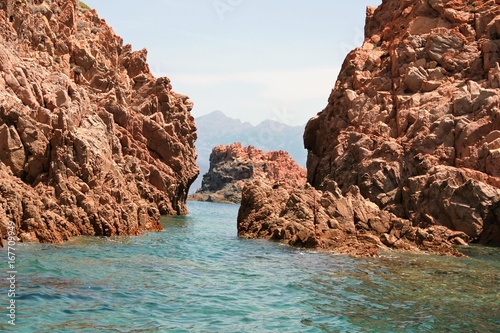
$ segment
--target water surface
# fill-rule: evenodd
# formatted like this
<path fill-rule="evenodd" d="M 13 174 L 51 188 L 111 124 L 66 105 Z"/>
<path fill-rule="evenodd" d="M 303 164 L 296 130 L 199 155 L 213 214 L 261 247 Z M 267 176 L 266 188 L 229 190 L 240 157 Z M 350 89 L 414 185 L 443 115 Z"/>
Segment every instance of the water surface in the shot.
<path fill-rule="evenodd" d="M 3 279 L 3 314 L 0 318 L 0 331 L 14 332 L 319 332 L 500 332 L 500 249 L 473 247 L 467 250 L 470 258 L 454 258 L 437 256 L 404 254 L 390 252 L 377 259 L 360 259 L 293 248 L 277 243 L 259 240 L 244 240 L 236 237 L 236 218 L 238 206 L 207 203 L 189 202 L 190 215 L 185 217 L 167 217 L 162 220 L 165 232 L 144 234 L 138 237 L 93 238 L 80 237 L 62 245 L 17 244 L 17 277 L 18 289 L 16 327 L 7 324 L 7 282 Z M 7 277 L 8 267 L 4 258 L 3 273 Z M 6 258 L 5 248 L 0 254 Z"/>

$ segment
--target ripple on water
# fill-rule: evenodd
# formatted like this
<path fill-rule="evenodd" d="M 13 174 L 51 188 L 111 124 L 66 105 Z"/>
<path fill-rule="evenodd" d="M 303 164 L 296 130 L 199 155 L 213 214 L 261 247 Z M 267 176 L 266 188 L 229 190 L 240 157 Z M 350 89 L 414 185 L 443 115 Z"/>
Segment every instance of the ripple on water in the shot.
<path fill-rule="evenodd" d="M 144 234 L 139 237 L 96 238 L 80 237 L 62 245 L 20 244 L 18 262 L 19 290 L 16 332 L 281 332 L 500 332 L 500 264 L 499 249 L 470 247 L 469 258 L 454 258 L 396 253 L 388 253 L 377 259 L 359 259 L 292 248 L 268 241 L 237 239 L 235 224 L 237 206 L 200 203 L 190 203 L 191 216 L 185 217 L 170 217 L 162 220 L 166 232 Z M 0 331 L 8 330 L 4 323 L 0 323 Z"/>

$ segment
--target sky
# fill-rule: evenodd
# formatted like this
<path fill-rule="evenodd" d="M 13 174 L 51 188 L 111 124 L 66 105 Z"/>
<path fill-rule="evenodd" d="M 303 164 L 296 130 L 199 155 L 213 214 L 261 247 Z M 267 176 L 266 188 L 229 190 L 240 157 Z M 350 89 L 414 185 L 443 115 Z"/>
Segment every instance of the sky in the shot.
<path fill-rule="evenodd" d="M 325 107 L 343 61 L 348 52 L 362 44 L 365 18 L 366 6 L 379 6 L 382 0 L 354 0 L 350 1 L 330 0 L 125 0 L 117 1 L 85 0 L 86 4 L 95 9 L 124 41 L 136 50 L 147 48 L 149 66 L 155 76 L 168 76 L 171 80 L 174 91 L 188 95 L 194 102 L 193 116 L 198 117 L 216 110 L 222 111 L 228 116 L 250 122 L 255 125 L 266 119 L 276 120 L 291 125 L 301 125 Z"/>

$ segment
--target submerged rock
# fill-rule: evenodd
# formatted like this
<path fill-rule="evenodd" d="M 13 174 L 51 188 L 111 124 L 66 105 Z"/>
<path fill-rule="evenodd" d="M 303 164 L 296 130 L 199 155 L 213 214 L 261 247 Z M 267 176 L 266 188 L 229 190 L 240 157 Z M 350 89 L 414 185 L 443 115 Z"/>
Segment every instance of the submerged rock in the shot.
<path fill-rule="evenodd" d="M 216 202 L 237 203 L 241 203 L 241 191 L 246 184 L 253 180 L 261 180 L 266 184 L 283 183 L 290 184 L 296 186 L 306 184 L 306 170 L 298 165 L 290 156 L 287 152 L 279 151 L 264 152 L 251 146 L 246 147 L 242 147 L 241 142 L 228 145 L 221 145 L 213 148 L 210 158 L 210 167 L 208 172 L 203 176 L 202 187 L 194 195 L 190 196 L 191 200 Z"/>
<path fill-rule="evenodd" d="M 59 242 L 76 235 L 134 235 L 144 230 L 159 230 L 159 214 L 183 214 L 187 212 L 185 202 L 190 185 L 198 173 L 194 143 L 196 137 L 194 120 L 190 113 L 192 103 L 187 96 L 174 93 L 168 78 L 154 78 L 146 61 L 147 50 L 132 51 L 94 11 L 81 8 L 78 1 L 20 1 L 0 0 L 0 229 L 5 238 L 8 221 L 15 221 L 17 236 L 24 241 Z"/>
<path fill-rule="evenodd" d="M 364 44 L 348 54 L 325 109 L 309 121 L 304 134 L 304 143 L 309 152 L 307 165 L 308 181 L 322 196 L 332 191 L 328 189 L 334 181 L 344 199 L 355 186 L 363 198 L 386 215 L 377 217 L 387 226 L 397 219 L 419 231 L 420 238 L 405 238 L 412 246 L 422 248 L 419 239 L 436 239 L 434 230 L 464 233 L 456 243 L 470 242 L 500 245 L 500 30 L 500 7 L 497 1 L 475 1 L 473 5 L 466 1 L 441 2 L 432 0 L 410 1 L 385 0 L 378 8 L 368 8 Z M 358 225 L 354 219 L 355 231 L 373 233 L 382 244 L 397 248 L 400 237 L 380 230 L 379 223 Z M 240 229 L 241 235 L 258 235 L 245 229 L 258 221 L 245 212 L 255 208 L 244 205 L 258 200 L 252 197 L 259 191 L 250 189 L 244 192 Z M 288 210 L 301 212 L 303 202 L 297 199 L 294 208 Z M 333 235 L 323 234 L 321 246 Z M 268 223 L 259 227 L 263 230 L 272 228 Z M 374 243 L 372 237 L 364 243 Z"/>

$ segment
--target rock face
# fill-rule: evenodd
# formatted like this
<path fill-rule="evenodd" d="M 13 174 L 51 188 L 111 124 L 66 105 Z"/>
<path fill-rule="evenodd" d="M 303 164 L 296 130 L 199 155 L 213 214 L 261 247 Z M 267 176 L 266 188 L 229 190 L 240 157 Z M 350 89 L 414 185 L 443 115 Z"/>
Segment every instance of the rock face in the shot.
<path fill-rule="evenodd" d="M 193 200 L 234 203 L 240 203 L 241 199 L 241 192 L 244 186 L 251 181 L 258 180 L 265 184 L 272 184 L 276 183 L 287 184 L 295 186 L 306 184 L 306 170 L 298 165 L 289 155 L 286 151 L 273 151 L 265 153 L 261 150 L 256 149 L 252 146 L 242 147 L 241 143 L 235 143 L 230 145 L 221 145 L 213 148 L 210 158 L 210 167 L 208 172 L 203 176 L 202 187 L 198 192 L 189 198 Z"/>
<path fill-rule="evenodd" d="M 94 11 L 81 9 L 78 1 L 68 0 L 46 1 L 22 1 L 0 0 L 0 230 L 5 237 L 8 220 L 15 221 L 17 236 L 24 241 L 60 242 L 76 235 L 123 235 L 136 234 L 144 230 L 159 230 L 159 214 L 186 214 L 185 202 L 189 187 L 198 174 L 194 144 L 196 137 L 194 120 L 190 113 L 192 102 L 185 96 L 173 92 L 169 79 L 153 77 L 146 62 L 146 50 L 133 52 Z"/>
<path fill-rule="evenodd" d="M 463 1 L 411 0 L 407 1 L 386 0 L 377 8 L 368 8 L 364 44 L 347 56 L 326 108 L 308 122 L 304 135 L 304 143 L 308 151 L 308 180 L 322 198 L 328 192 L 333 180 L 345 199 L 354 191 L 392 217 L 383 219 L 385 226 L 382 230 L 354 216 L 354 224 L 359 235 L 368 232 L 390 247 L 402 238 L 385 229 L 393 230 L 396 218 L 419 230 L 448 229 L 468 235 L 460 239 L 487 244 L 500 244 L 500 1 Z M 245 227 L 253 219 L 243 212 L 240 216 L 241 234 L 247 234 Z M 248 189 L 250 197 L 243 200 L 251 200 L 254 190 Z M 419 241 L 411 238 L 407 239 L 417 245 Z"/>
<path fill-rule="evenodd" d="M 245 238 L 262 238 L 285 241 L 290 245 L 309 248 L 328 249 L 340 253 L 358 256 L 376 256 L 380 248 L 393 248 L 415 252 L 423 251 L 455 255 L 460 255 L 452 246 L 466 244 L 471 239 L 466 233 L 451 230 L 442 226 L 433 226 L 425 228 L 414 226 L 409 220 L 400 218 L 389 212 L 381 209 L 374 203 L 362 197 L 357 186 L 352 186 L 344 194 L 333 180 L 325 183 L 321 192 L 309 185 L 302 187 L 295 187 L 285 184 L 276 184 L 272 186 L 259 181 L 252 181 L 243 188 L 242 201 L 238 216 L 238 236 Z"/>

